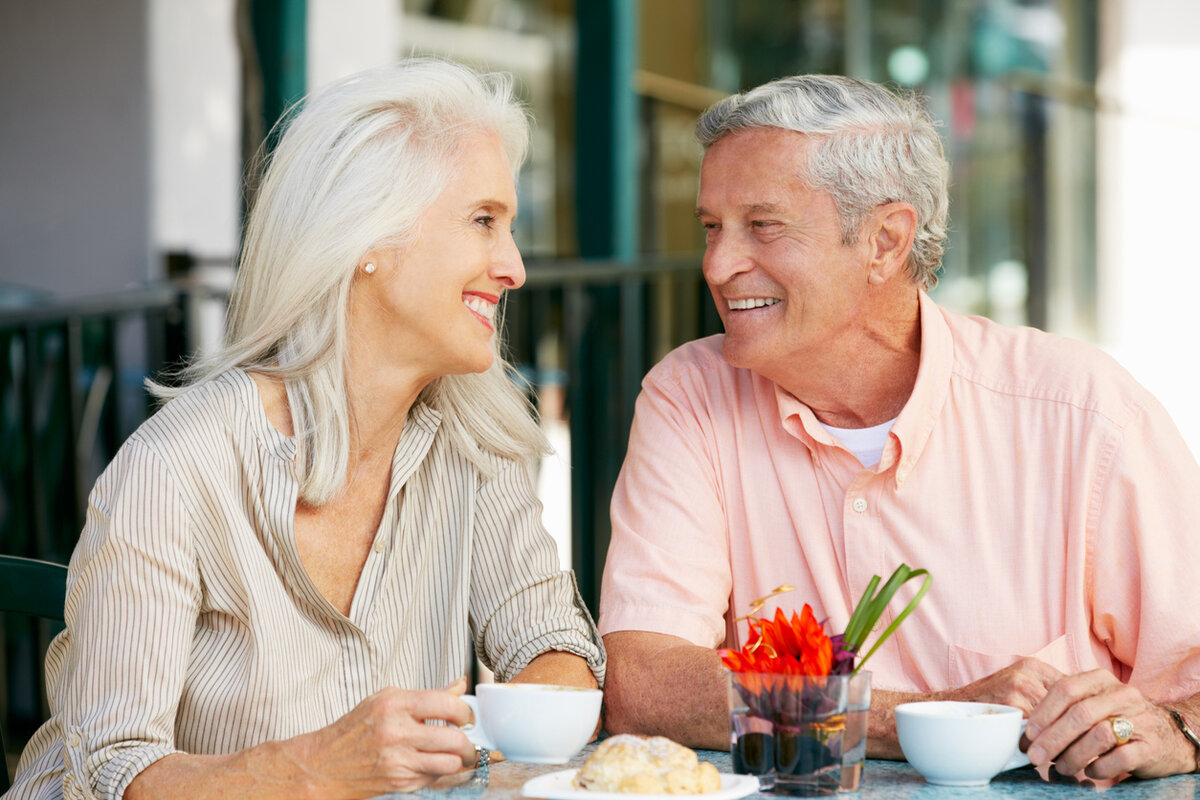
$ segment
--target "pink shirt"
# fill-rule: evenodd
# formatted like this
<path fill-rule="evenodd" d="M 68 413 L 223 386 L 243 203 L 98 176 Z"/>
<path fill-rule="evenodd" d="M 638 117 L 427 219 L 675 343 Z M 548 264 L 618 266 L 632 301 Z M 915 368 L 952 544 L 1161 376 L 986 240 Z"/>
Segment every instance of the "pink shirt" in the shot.
<path fill-rule="evenodd" d="M 782 583 L 798 589 L 769 600 L 762 613 L 798 609 L 806 602 L 839 633 L 872 574 L 886 579 L 900 562 L 930 570 L 933 586 L 921 604 L 869 662 L 876 689 L 931 691 L 963 685 L 1031 655 L 1069 673 L 1102 667 L 1162 702 L 1200 692 L 1200 469 L 1162 406 L 1111 359 L 1088 345 L 1027 328 L 1011 328 L 945 311 L 921 294 L 922 353 L 914 392 L 890 432 L 880 464 L 865 470 L 799 400 L 752 371 L 732 368 L 722 357 L 722 337 L 715 336 L 679 347 L 647 375 L 639 398 L 629 448 L 612 501 L 612 536 L 603 582 L 600 631 L 641 630 L 672 634 L 706 647 L 740 646 L 747 624 L 730 622 Z M 916 589 L 916 580 L 900 591 L 881 621 L 886 624 Z"/>

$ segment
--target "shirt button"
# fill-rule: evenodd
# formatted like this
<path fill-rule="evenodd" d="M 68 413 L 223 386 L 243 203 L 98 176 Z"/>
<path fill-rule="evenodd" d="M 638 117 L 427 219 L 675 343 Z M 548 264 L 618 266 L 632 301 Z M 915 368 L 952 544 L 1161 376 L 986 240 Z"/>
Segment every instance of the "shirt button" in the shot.
<path fill-rule="evenodd" d="M 76 748 L 79 747 L 81 743 L 81 738 L 77 731 L 73 731 L 68 734 L 67 741 L 70 747 Z"/>
<path fill-rule="evenodd" d="M 385 547 L 385 543 L 381 538 L 376 541 L 374 547 L 374 551 L 380 554 L 384 552 Z"/>
<path fill-rule="evenodd" d="M 855 512 L 862 513 L 867 509 L 867 501 L 863 498 L 859 497 L 854 499 L 852 502 L 852 507 Z"/>

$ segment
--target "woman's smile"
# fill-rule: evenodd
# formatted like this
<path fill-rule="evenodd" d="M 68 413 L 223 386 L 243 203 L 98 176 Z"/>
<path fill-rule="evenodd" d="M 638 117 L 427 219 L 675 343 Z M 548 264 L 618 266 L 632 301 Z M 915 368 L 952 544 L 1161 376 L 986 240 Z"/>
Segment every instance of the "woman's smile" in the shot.
<path fill-rule="evenodd" d="M 477 292 L 463 292 L 463 304 L 480 319 L 491 331 L 495 332 L 495 317 L 499 300 L 499 296 Z"/>

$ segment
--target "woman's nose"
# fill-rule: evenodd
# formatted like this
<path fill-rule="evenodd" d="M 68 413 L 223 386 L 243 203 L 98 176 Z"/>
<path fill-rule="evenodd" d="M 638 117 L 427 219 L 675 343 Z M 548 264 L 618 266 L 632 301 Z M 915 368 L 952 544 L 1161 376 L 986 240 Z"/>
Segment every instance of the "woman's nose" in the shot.
<path fill-rule="evenodd" d="M 508 289 L 516 289 L 524 284 L 526 277 L 523 261 L 514 239 L 510 235 L 500 251 L 495 254 L 495 258 L 489 271 L 490 277 L 501 283 Z"/>

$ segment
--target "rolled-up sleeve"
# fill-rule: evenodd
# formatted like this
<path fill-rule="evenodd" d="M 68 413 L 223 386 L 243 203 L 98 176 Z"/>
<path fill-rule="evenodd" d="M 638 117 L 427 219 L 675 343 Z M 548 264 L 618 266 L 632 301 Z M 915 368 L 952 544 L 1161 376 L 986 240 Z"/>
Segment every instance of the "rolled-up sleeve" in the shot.
<path fill-rule="evenodd" d="M 719 646 L 726 637 L 725 617 L 732 587 L 727 516 L 702 417 L 706 412 L 662 364 L 647 376 L 637 403 L 627 454 L 614 491 L 611 508 L 612 532 L 603 579 L 599 629 L 604 634 L 626 630 L 673 634 L 705 647 Z"/>
<path fill-rule="evenodd" d="M 1196 581 L 1195 568 L 1200 561 L 1200 537 L 1195 534 L 1200 512 L 1200 468 L 1170 418 L 1158 403 L 1149 398 L 1113 445 L 1094 490 L 1089 510 L 1089 570 L 1087 588 L 1094 634 L 1125 668 L 1118 676 L 1139 688 L 1155 702 L 1177 701 L 1200 693 L 1200 618 L 1194 610 L 1200 606 L 1200 581 Z"/>
<path fill-rule="evenodd" d="M 477 493 L 472 551 L 470 611 L 477 654 L 502 682 L 510 679 L 539 655 L 552 651 L 568 652 L 584 658 L 598 681 L 603 686 L 606 658 L 594 621 L 579 595 L 573 572 L 560 570 L 554 542 L 541 523 L 542 506 L 535 495 L 525 465 L 506 461 L 496 475 L 482 482 Z"/>
<path fill-rule="evenodd" d="M 68 641 L 64 662 L 52 689 L 63 735 L 64 793 L 86 785 L 98 798 L 118 800 L 134 777 L 153 762 L 175 751 L 175 720 L 195 631 L 200 597 L 198 568 L 189 532 L 189 518 L 172 475 L 152 450 L 133 439 L 125 445 L 93 489 L 81 539 L 70 564 L 65 611 Z"/>

